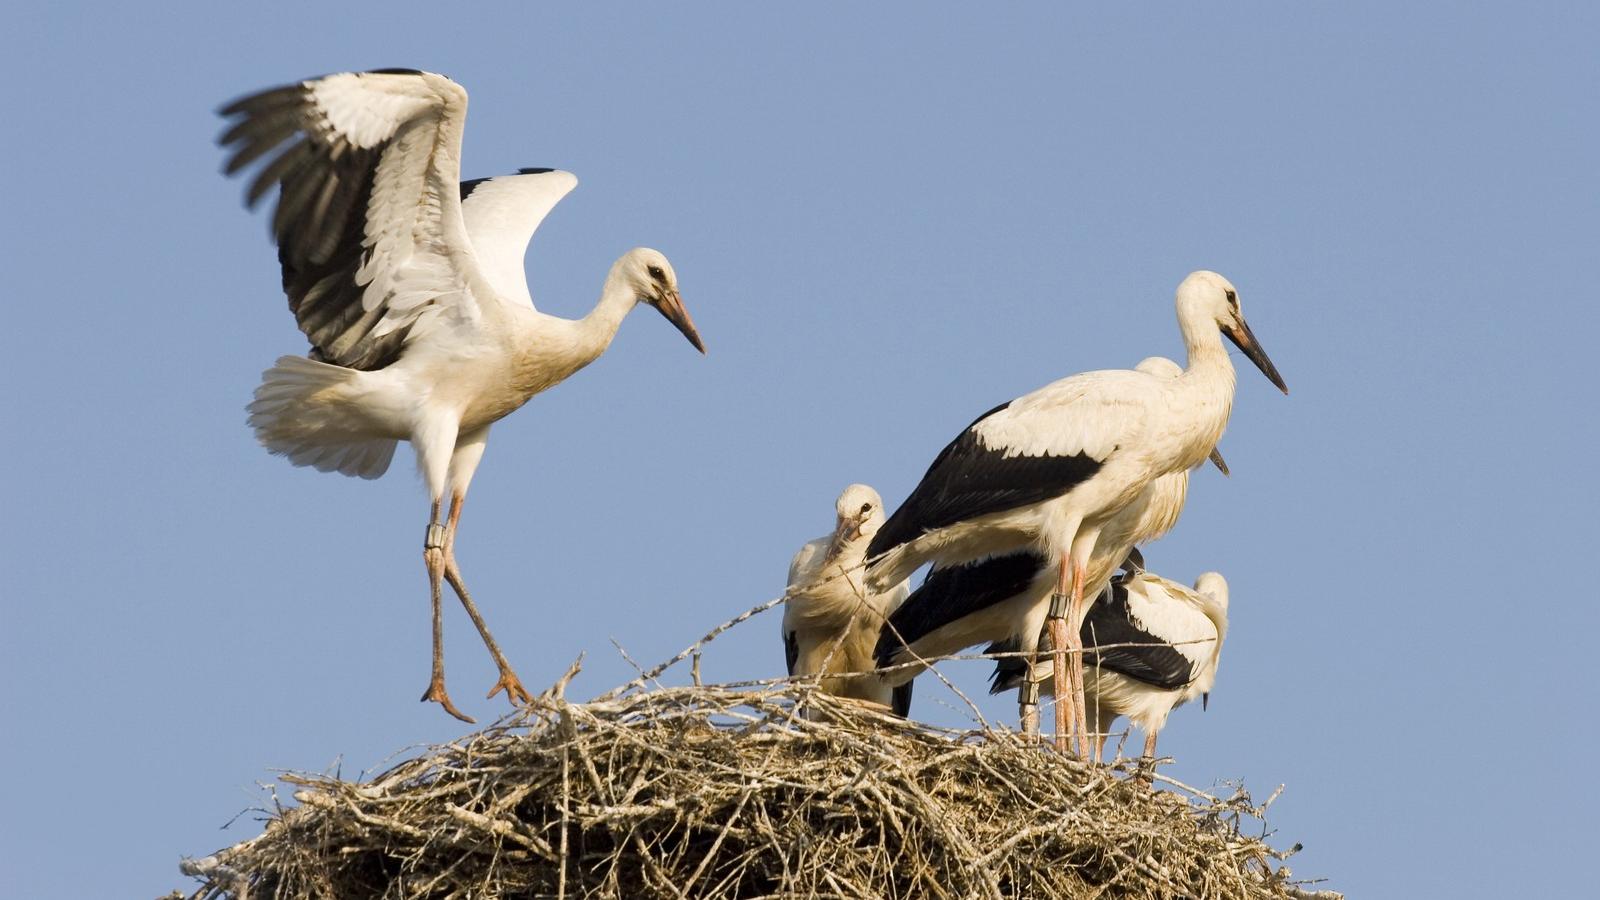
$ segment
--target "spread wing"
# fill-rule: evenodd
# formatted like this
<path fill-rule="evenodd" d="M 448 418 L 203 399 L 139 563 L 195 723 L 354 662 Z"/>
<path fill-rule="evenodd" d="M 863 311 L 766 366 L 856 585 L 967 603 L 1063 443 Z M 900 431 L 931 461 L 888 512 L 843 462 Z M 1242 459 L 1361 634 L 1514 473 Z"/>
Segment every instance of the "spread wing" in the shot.
<path fill-rule="evenodd" d="M 466 231 L 483 274 L 500 298 L 535 308 L 526 281 L 524 258 L 531 237 L 551 209 L 578 184 L 572 173 L 550 169 L 523 168 L 518 174 L 465 181 L 460 184 L 460 195 Z"/>
<path fill-rule="evenodd" d="M 252 207 L 276 186 L 278 193 L 272 224 L 291 312 L 313 346 L 313 358 L 356 369 L 378 369 L 395 362 L 408 340 L 435 315 L 474 321 L 496 292 L 479 267 L 463 220 L 458 163 L 467 104 L 466 91 L 444 76 L 407 69 L 327 75 L 241 98 L 219 112 L 232 123 L 218 142 L 230 152 L 224 172 L 232 175 L 265 158 L 247 190 L 246 203 Z"/>

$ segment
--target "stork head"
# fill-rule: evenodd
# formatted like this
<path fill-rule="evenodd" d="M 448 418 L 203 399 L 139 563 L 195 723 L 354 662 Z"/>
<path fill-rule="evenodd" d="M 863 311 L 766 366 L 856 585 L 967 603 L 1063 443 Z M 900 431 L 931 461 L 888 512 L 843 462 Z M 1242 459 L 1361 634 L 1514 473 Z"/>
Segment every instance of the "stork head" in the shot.
<path fill-rule="evenodd" d="M 1213 665 L 1208 668 L 1200 684 L 1203 710 L 1208 708 L 1209 692 L 1216 674 L 1215 660 L 1219 658 L 1222 644 L 1226 637 L 1229 596 L 1229 587 L 1223 576 L 1213 571 L 1200 574 L 1194 584 L 1195 591 L 1203 598 L 1201 610 L 1213 623 L 1217 630 L 1217 643 L 1213 651 Z"/>
<path fill-rule="evenodd" d="M 850 484 L 841 494 L 836 503 L 837 521 L 835 539 L 839 545 L 872 537 L 884 523 L 885 517 L 880 496 L 873 488 L 862 484 Z"/>
<path fill-rule="evenodd" d="M 1282 378 L 1255 338 L 1241 311 L 1237 290 L 1227 279 L 1214 272 L 1202 270 L 1189 274 L 1178 287 L 1176 299 L 1180 321 L 1186 324 L 1209 320 L 1241 350 L 1273 384 L 1286 394 L 1288 390 Z"/>
<path fill-rule="evenodd" d="M 1219 573 L 1212 571 L 1201 574 L 1194 583 L 1194 588 L 1197 592 L 1213 601 L 1218 610 L 1225 614 L 1228 608 L 1229 600 L 1229 587 L 1224 577 Z"/>
<path fill-rule="evenodd" d="M 621 276 L 628 288 L 632 290 L 638 302 L 652 306 L 679 330 L 699 352 L 705 353 L 705 347 L 690 316 L 682 302 L 675 273 L 670 263 L 661 252 L 649 248 L 635 248 L 623 256 L 617 263 L 616 274 Z"/>

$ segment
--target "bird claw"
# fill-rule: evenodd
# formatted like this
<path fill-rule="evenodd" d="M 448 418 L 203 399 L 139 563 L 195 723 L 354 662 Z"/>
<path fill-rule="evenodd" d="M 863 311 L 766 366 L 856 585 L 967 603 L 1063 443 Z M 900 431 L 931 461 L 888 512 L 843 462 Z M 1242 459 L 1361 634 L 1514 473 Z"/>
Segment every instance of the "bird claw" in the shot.
<path fill-rule="evenodd" d="M 435 680 L 420 698 L 421 702 L 433 701 L 441 704 L 445 711 L 455 718 L 468 724 L 475 724 L 475 719 L 461 712 L 456 708 L 445 690 L 442 681 Z"/>
<path fill-rule="evenodd" d="M 532 697 L 523 686 L 515 673 L 508 669 L 502 669 L 499 679 L 487 694 L 486 698 L 493 698 L 503 689 L 513 706 L 531 704 Z"/>

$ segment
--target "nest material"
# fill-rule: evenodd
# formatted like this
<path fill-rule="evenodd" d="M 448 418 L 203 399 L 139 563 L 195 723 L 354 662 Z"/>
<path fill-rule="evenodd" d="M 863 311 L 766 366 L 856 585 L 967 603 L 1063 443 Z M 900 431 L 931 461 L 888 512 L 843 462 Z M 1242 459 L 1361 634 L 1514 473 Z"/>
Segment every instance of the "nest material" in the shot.
<path fill-rule="evenodd" d="M 1240 790 L 1227 799 L 1195 791 L 1156 790 L 1128 768 L 1088 767 L 1008 731 L 938 731 L 828 696 L 803 683 L 767 687 L 699 686 L 636 691 L 587 703 L 568 703 L 555 689 L 510 720 L 398 764 L 367 782 L 290 775 L 298 806 L 274 810 L 261 836 L 189 863 L 184 870 L 204 880 L 194 899 L 307 900 L 311 898 L 739 898 L 772 897 L 887 898 L 1305 898 L 1276 851 L 1240 827 L 1261 813 Z"/>

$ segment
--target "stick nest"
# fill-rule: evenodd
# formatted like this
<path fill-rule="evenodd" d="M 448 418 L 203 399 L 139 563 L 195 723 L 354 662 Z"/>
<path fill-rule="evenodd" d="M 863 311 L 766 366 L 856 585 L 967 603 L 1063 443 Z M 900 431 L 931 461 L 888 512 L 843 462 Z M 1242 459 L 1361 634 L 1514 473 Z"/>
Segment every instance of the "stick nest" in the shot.
<path fill-rule="evenodd" d="M 555 688 L 509 719 L 409 759 L 362 783 L 326 776 L 287 776 L 299 804 L 271 810 L 263 834 L 183 867 L 203 882 L 194 899 L 305 900 L 312 898 L 739 898 L 772 897 L 904 898 L 1223 898 L 1338 897 L 1297 887 L 1279 853 L 1242 829 L 1263 814 L 1240 789 L 1228 798 L 1186 788 L 1155 774 L 1157 791 L 1128 767 L 1088 767 L 1006 730 L 932 730 L 793 683 L 761 687 L 697 686 L 636 690 L 586 703 L 568 703 Z"/>

